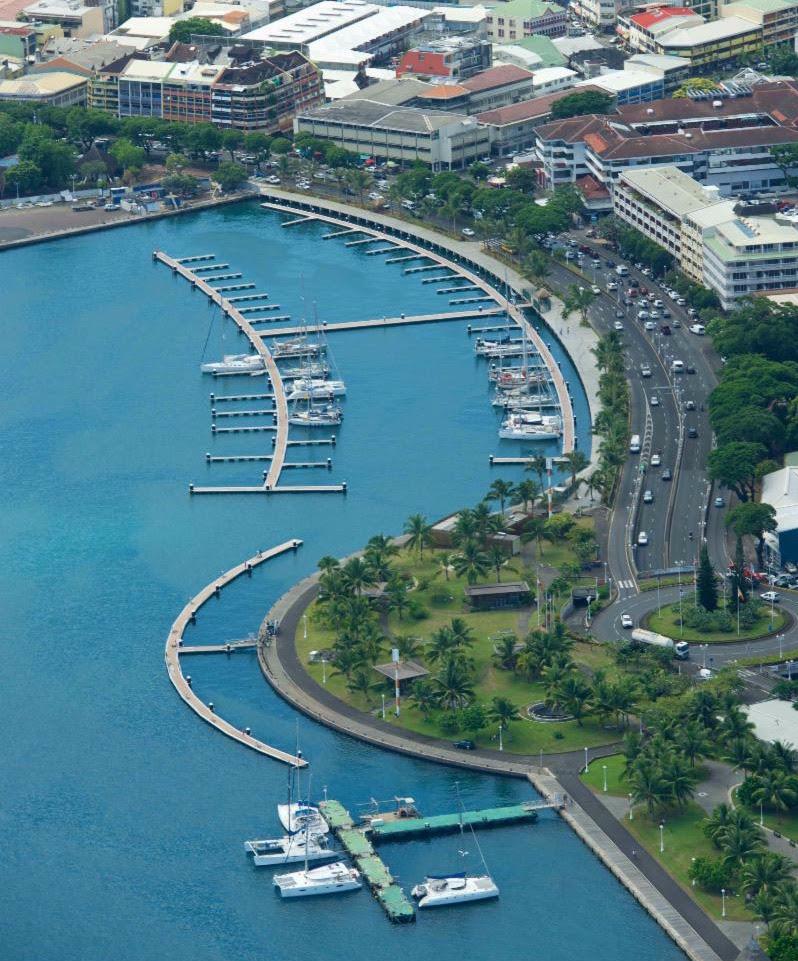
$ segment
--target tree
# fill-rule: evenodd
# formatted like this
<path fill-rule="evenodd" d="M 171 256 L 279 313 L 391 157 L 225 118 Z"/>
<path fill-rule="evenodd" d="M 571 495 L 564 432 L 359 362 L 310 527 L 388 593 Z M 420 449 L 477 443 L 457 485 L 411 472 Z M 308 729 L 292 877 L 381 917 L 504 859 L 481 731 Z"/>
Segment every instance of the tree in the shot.
<path fill-rule="evenodd" d="M 716 611 L 718 603 L 718 593 L 716 575 L 710 560 L 706 543 L 701 547 L 697 577 L 698 602 L 706 611 Z"/>
<path fill-rule="evenodd" d="M 588 91 L 583 93 L 570 94 L 556 101 L 552 106 L 550 111 L 552 120 L 560 119 L 589 114 L 608 114 L 614 112 L 614 98 L 610 95 L 594 91 Z"/>
<path fill-rule="evenodd" d="M 439 705 L 446 710 L 455 710 L 465 708 L 474 697 L 474 691 L 469 672 L 461 660 L 449 658 L 444 663 L 441 669 L 432 679 L 432 683 Z"/>
<path fill-rule="evenodd" d="M 589 465 L 589 458 L 581 451 L 577 450 L 573 450 L 564 455 L 563 459 L 569 470 L 571 477 L 571 486 L 574 491 L 576 490 L 576 481 L 577 475 Z"/>
<path fill-rule="evenodd" d="M 493 648 L 493 661 L 501 670 L 514 670 L 517 660 L 517 637 L 512 632 L 504 632 L 495 638 Z"/>
<path fill-rule="evenodd" d="M 342 569 L 343 576 L 347 584 L 349 585 L 356 595 L 360 595 L 365 587 L 370 586 L 374 584 L 374 576 L 373 571 L 367 561 L 359 557 L 352 557 L 344 565 Z"/>
<path fill-rule="evenodd" d="M 544 478 L 546 477 L 548 464 L 547 459 L 544 455 L 537 454 L 531 457 L 524 469 L 537 475 L 540 491 L 545 490 Z"/>
<path fill-rule="evenodd" d="M 497 583 L 501 583 L 501 570 L 507 560 L 506 552 L 502 546 L 495 544 L 488 551 L 488 559 L 496 574 L 497 579 Z"/>
<path fill-rule="evenodd" d="M 367 703 L 370 703 L 373 686 L 369 670 L 364 667 L 355 669 L 346 683 L 347 690 L 351 693 L 363 696 Z"/>
<path fill-rule="evenodd" d="M 787 183 L 791 187 L 795 185 L 796 179 L 791 173 L 798 165 L 798 145 L 794 144 L 783 144 L 772 147 L 771 155 L 774 161 L 784 175 Z"/>
<path fill-rule="evenodd" d="M 777 528 L 776 511 L 770 504 L 750 501 L 736 506 L 729 511 L 726 518 L 726 525 L 732 529 L 738 537 L 750 536 L 756 539 L 756 553 L 758 566 L 761 571 L 764 567 L 764 557 L 765 533 L 774 532 Z"/>
<path fill-rule="evenodd" d="M 121 169 L 126 170 L 140 170 L 146 159 L 146 151 L 141 147 L 137 146 L 125 138 L 119 138 L 111 147 L 109 151 L 110 155 Z"/>
<path fill-rule="evenodd" d="M 546 526 L 547 522 L 543 517 L 533 517 L 525 522 L 521 535 L 521 541 L 525 544 L 535 540 L 537 552 L 539 557 L 543 557 L 542 544 L 542 540 L 545 535 L 547 530 Z"/>
<path fill-rule="evenodd" d="M 772 920 L 772 927 L 777 935 L 795 937 L 798 933 L 798 890 L 794 884 L 786 884 L 781 887 L 776 897 Z"/>
<path fill-rule="evenodd" d="M 7 186 L 13 189 L 18 189 L 19 195 L 35 194 L 43 184 L 43 177 L 40 168 L 33 162 L 29 160 L 20 160 L 18 164 L 8 170 L 5 177 Z"/>
<path fill-rule="evenodd" d="M 709 478 L 734 491 L 741 501 L 746 502 L 753 499 L 755 491 L 756 475 L 756 466 L 766 454 L 766 449 L 761 443 L 740 441 L 722 444 L 708 454 Z"/>
<path fill-rule="evenodd" d="M 582 726 L 582 719 L 592 694 L 591 686 L 577 673 L 571 673 L 562 681 L 557 690 L 558 703 L 577 721 L 578 726 Z"/>
<path fill-rule="evenodd" d="M 409 697 L 414 706 L 421 712 L 426 720 L 438 702 L 436 689 L 428 678 L 414 680 Z"/>
<path fill-rule="evenodd" d="M 526 167 L 516 166 L 507 173 L 506 179 L 507 187 L 521 192 L 526 194 L 533 195 L 538 186 L 537 173 L 532 167 Z"/>
<path fill-rule="evenodd" d="M 524 510 L 528 512 L 531 506 L 534 507 L 534 503 L 539 494 L 539 488 L 536 482 L 530 478 L 526 478 L 517 485 L 516 494 L 521 500 Z"/>
<path fill-rule="evenodd" d="M 82 107 L 75 107 L 68 110 L 66 114 L 66 121 L 67 135 L 70 140 L 79 144 L 86 150 L 91 147 L 96 138 L 116 131 L 118 127 L 117 119 L 105 111 Z"/>
<path fill-rule="evenodd" d="M 579 313 L 582 325 L 587 326 L 589 309 L 593 303 L 596 296 L 591 289 L 581 286 L 571 285 L 564 297 L 562 315 L 564 319 L 574 312 Z"/>
<path fill-rule="evenodd" d="M 461 551 L 453 556 L 453 565 L 458 576 L 464 576 L 470 586 L 474 584 L 485 575 L 490 565 L 490 559 L 475 542 L 468 542 L 462 546 Z"/>
<path fill-rule="evenodd" d="M 691 92 L 710 92 L 717 89 L 717 82 L 711 78 L 693 77 L 685 81 L 672 95 L 674 99 L 688 98 Z"/>
<path fill-rule="evenodd" d="M 473 703 L 461 711 L 461 728 L 467 732 L 475 734 L 481 730 L 487 725 L 488 719 L 485 709 L 479 703 Z"/>
<path fill-rule="evenodd" d="M 404 532 L 407 536 L 407 547 L 418 551 L 420 559 L 423 556 L 424 547 L 429 546 L 432 542 L 432 528 L 423 514 L 414 514 L 409 517 L 404 526 Z"/>
<path fill-rule="evenodd" d="M 518 720 L 519 707 L 506 697 L 496 696 L 492 700 L 488 712 L 488 719 L 498 725 L 501 730 L 508 731 L 511 723 Z"/>
<path fill-rule="evenodd" d="M 191 17 L 181 20 L 175 21 L 169 31 L 169 41 L 173 43 L 177 42 L 187 44 L 191 42 L 191 38 L 195 35 L 204 36 L 225 36 L 225 30 L 219 23 L 203 17 Z"/>
<path fill-rule="evenodd" d="M 235 161 L 235 151 L 241 147 L 244 142 L 245 136 L 243 132 L 236 128 L 231 128 L 223 131 L 222 136 L 222 146 L 229 152 L 231 161 Z"/>
<path fill-rule="evenodd" d="M 752 897 L 762 892 L 773 894 L 786 882 L 790 880 L 796 865 L 783 856 L 776 853 L 767 852 L 743 865 L 740 876 L 741 886 L 744 892 Z"/>
<path fill-rule="evenodd" d="M 647 758 L 641 758 L 639 762 L 634 765 L 628 776 L 628 782 L 632 790 L 632 800 L 634 804 L 645 803 L 650 819 L 658 811 L 665 807 L 670 796 L 670 788 L 664 778 L 661 769 Z"/>
<path fill-rule="evenodd" d="M 231 162 L 220 164 L 212 177 L 224 192 L 232 191 L 246 181 L 247 177 L 247 172 L 245 168 L 239 164 Z"/>
<path fill-rule="evenodd" d="M 502 479 L 497 479 L 492 482 L 488 491 L 486 499 L 491 500 L 498 500 L 500 507 L 500 512 L 503 517 L 504 514 L 506 501 L 515 494 L 515 485 Z"/>
<path fill-rule="evenodd" d="M 371 184 L 372 180 L 370 176 L 364 170 L 358 169 L 347 170 L 346 177 L 346 181 L 349 188 L 358 195 L 361 205 L 363 201 L 363 194 L 366 188 Z"/>

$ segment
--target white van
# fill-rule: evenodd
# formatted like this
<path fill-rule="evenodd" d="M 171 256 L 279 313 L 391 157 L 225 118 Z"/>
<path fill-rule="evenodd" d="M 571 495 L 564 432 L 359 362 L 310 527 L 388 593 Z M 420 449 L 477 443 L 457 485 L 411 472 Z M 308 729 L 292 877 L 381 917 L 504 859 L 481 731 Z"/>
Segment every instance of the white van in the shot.
<path fill-rule="evenodd" d="M 616 274 L 619 276 L 624 277 L 628 275 L 629 271 L 625 265 L 621 264 L 616 267 Z"/>
<path fill-rule="evenodd" d="M 677 359 L 672 361 L 671 366 L 671 372 L 675 374 L 683 373 L 685 368 L 684 361 Z"/>
<path fill-rule="evenodd" d="M 639 454 L 641 449 L 641 440 L 639 434 L 633 434 L 630 440 L 629 448 L 629 452 L 633 454 Z"/>

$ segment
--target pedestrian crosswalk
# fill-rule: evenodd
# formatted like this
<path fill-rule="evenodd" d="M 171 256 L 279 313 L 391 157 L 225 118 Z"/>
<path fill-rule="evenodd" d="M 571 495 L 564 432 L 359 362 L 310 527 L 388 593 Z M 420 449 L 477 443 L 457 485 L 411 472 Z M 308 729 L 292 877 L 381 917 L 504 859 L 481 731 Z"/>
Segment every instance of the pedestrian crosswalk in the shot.
<path fill-rule="evenodd" d="M 630 580 L 618 580 L 618 585 L 619 589 L 634 590 L 635 586 L 634 581 Z"/>

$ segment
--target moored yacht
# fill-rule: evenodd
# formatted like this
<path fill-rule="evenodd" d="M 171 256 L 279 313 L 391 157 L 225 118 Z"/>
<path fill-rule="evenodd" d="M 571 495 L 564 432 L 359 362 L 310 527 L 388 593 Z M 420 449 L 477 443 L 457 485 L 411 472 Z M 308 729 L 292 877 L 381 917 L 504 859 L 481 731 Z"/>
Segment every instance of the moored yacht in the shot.
<path fill-rule="evenodd" d="M 488 874 L 475 876 L 469 876 L 464 873 L 442 876 L 427 876 L 424 882 L 413 887 L 411 895 L 418 900 L 418 908 L 429 908 L 499 897 L 499 889 Z"/>
<path fill-rule="evenodd" d="M 324 345 L 319 342 L 309 340 L 307 336 L 303 335 L 289 340 L 274 341 L 269 344 L 269 349 L 275 359 L 284 359 L 317 356 L 325 350 Z"/>
<path fill-rule="evenodd" d="M 540 423 L 525 421 L 523 413 L 515 412 L 509 415 L 502 423 L 498 433 L 499 439 L 535 441 L 544 441 L 558 439 L 562 433 L 560 417 L 542 418 Z"/>
<path fill-rule="evenodd" d="M 261 372 L 266 368 L 263 358 L 258 354 L 239 354 L 237 355 L 225 355 L 221 361 L 202 364 L 201 369 L 202 373 L 213 374 L 233 374 L 240 373 L 244 374 Z"/>
<path fill-rule="evenodd" d="M 282 825 L 289 834 L 294 834 L 301 831 L 306 831 L 310 835 L 321 835 L 329 833 L 329 826 L 317 807 L 308 804 L 301 801 L 277 805 L 277 814 Z"/>
<path fill-rule="evenodd" d="M 295 393 L 300 392 L 306 392 L 310 395 L 323 396 L 344 396 L 346 393 L 346 386 L 344 380 L 330 380 L 318 378 L 306 377 L 301 377 L 293 380 L 286 384 L 287 391 Z"/>
<path fill-rule="evenodd" d="M 343 413 L 340 407 L 331 404 L 321 407 L 309 407 L 305 410 L 295 409 L 289 414 L 288 423 L 293 426 L 306 427 L 322 427 L 337 426 L 341 424 L 343 417 Z"/>
<path fill-rule="evenodd" d="M 315 362 L 303 366 L 282 368 L 281 374 L 284 379 L 290 380 L 307 377 L 323 379 L 329 375 L 330 371 L 330 367 L 327 363 L 321 362 Z"/>
<path fill-rule="evenodd" d="M 362 885 L 361 877 L 358 870 L 340 861 L 310 869 L 306 868 L 296 872 L 275 876 L 274 883 L 283 898 L 312 896 L 341 893 L 359 889 Z"/>
<path fill-rule="evenodd" d="M 244 846 L 246 851 L 253 856 L 253 863 L 257 866 L 266 866 L 308 861 L 323 860 L 337 856 L 337 852 L 329 847 L 327 836 L 307 835 L 304 831 L 296 835 L 287 835 L 281 838 L 245 841 Z"/>

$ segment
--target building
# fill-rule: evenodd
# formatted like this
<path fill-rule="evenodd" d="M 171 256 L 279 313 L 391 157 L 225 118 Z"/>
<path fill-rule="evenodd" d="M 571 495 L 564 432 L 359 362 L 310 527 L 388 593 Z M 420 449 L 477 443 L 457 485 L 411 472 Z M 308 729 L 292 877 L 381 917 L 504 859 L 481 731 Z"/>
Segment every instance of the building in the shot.
<path fill-rule="evenodd" d="M 494 52 L 496 61 L 504 63 L 513 63 L 526 69 L 533 70 L 537 68 L 558 67 L 567 66 L 568 60 L 557 48 L 550 38 L 536 35 L 528 37 L 501 45 L 496 45 Z"/>
<path fill-rule="evenodd" d="M 704 234 L 706 230 L 731 219 L 734 215 L 735 201 L 730 199 L 721 199 L 719 202 L 690 211 L 685 214 L 682 225 L 682 245 L 680 266 L 685 275 L 695 282 L 703 285 L 705 281 L 704 276 Z"/>
<path fill-rule="evenodd" d="M 36 55 L 38 43 L 36 31 L 28 25 L 0 21 L 0 58 L 12 58 L 20 60 L 25 60 Z"/>
<path fill-rule="evenodd" d="M 569 10 L 593 28 L 602 29 L 611 27 L 616 23 L 619 7 L 618 0 L 574 0 L 569 6 Z"/>
<path fill-rule="evenodd" d="M 628 58 L 624 65 L 624 69 L 643 71 L 648 72 L 661 78 L 663 82 L 664 97 L 668 97 L 690 77 L 690 62 L 684 58 L 673 56 L 645 53 L 647 54 L 636 54 Z"/>
<path fill-rule="evenodd" d="M 487 22 L 488 35 L 494 43 L 512 42 L 535 34 L 551 37 L 562 37 L 566 34 L 567 20 L 566 9 L 555 3 L 549 3 L 544 0 L 505 0 L 488 9 Z"/>
<path fill-rule="evenodd" d="M 106 27 L 103 7 L 85 6 L 78 0 L 37 0 L 26 6 L 20 15 L 21 19 L 30 22 L 43 22 L 59 25 L 67 37 L 87 37 L 104 34 Z"/>
<path fill-rule="evenodd" d="M 798 0 L 740 0 L 741 2 L 723 3 L 718 11 L 721 18 L 734 17 L 745 19 L 758 26 L 762 32 L 762 42 L 765 47 L 778 44 L 787 43 L 793 46 L 798 28 Z"/>
<path fill-rule="evenodd" d="M 490 131 L 473 118 L 461 114 L 407 107 L 396 107 L 365 99 L 345 99 L 299 113 L 294 122 L 294 130 L 328 140 L 354 153 L 384 161 L 411 163 L 417 160 L 429 165 L 434 170 L 461 169 L 490 152 Z"/>
<path fill-rule="evenodd" d="M 528 583 L 524 581 L 493 584 L 479 584 L 468 586 L 464 589 L 465 596 L 470 606 L 476 610 L 487 610 L 522 606 L 531 602 L 531 591 Z"/>
<path fill-rule="evenodd" d="M 614 186 L 612 195 L 613 211 L 616 216 L 668 251 L 677 261 L 682 262 L 683 224 L 687 215 L 712 205 L 721 204 L 725 209 L 729 202 L 721 200 L 716 189 L 704 187 L 691 177 L 675 167 L 629 169 L 622 174 Z"/>
<path fill-rule="evenodd" d="M 629 49 L 639 52 L 657 52 L 657 45 L 662 36 L 679 28 L 703 24 L 703 18 L 691 7 L 673 7 L 665 6 L 651 8 L 642 12 L 619 17 L 617 32 Z"/>
<path fill-rule="evenodd" d="M 90 78 L 110 64 L 115 62 L 129 54 L 125 47 L 113 41 L 99 40 L 91 42 L 76 38 L 52 38 L 41 51 L 42 59 L 31 68 L 34 73 L 42 73 L 60 71 L 68 72 Z"/>
<path fill-rule="evenodd" d="M 129 17 L 106 37 L 125 46 L 140 50 L 145 50 L 167 42 L 171 28 L 174 23 L 173 18 L 162 16 Z"/>
<path fill-rule="evenodd" d="M 260 43 L 274 50 L 299 49 L 306 52 L 308 45 L 341 29 L 359 21 L 375 15 L 380 9 L 377 5 L 358 0 L 320 0 L 322 1 L 290 14 L 274 22 L 245 34 L 242 39 Z"/>
<path fill-rule="evenodd" d="M 460 85 L 468 91 L 468 109 L 470 113 L 476 113 L 529 99 L 535 94 L 535 73 L 513 65 L 498 65 L 464 80 Z"/>
<path fill-rule="evenodd" d="M 664 77 L 648 71 L 625 68 L 621 70 L 609 70 L 598 74 L 576 84 L 575 92 L 579 92 L 580 88 L 588 85 L 614 97 L 618 105 L 633 104 L 653 101 L 665 97 Z"/>
<path fill-rule="evenodd" d="M 551 186 L 572 182 L 589 173 L 610 189 L 625 170 L 637 167 L 676 166 L 700 182 L 718 187 L 723 195 L 753 190 L 768 190 L 784 184 L 784 172 L 774 163 L 769 149 L 777 144 L 798 143 L 798 82 L 790 80 L 762 83 L 749 87 L 721 85 L 709 99 L 664 99 L 645 104 L 620 106 L 614 115 L 576 117 L 545 124 L 536 130 L 536 150 L 541 166 L 541 182 Z"/>
<path fill-rule="evenodd" d="M 61 107 L 80 106 L 85 105 L 87 97 L 87 82 L 85 78 L 69 73 L 54 72 L 38 75 L 28 75 L 19 79 L 9 79 L 0 81 L 0 101 L 20 102 L 25 101 Z"/>
<path fill-rule="evenodd" d="M 119 78 L 130 60 L 142 56 L 138 53 L 128 51 L 122 57 L 96 70 L 88 82 L 88 104 L 89 108 L 104 110 L 116 116 L 120 116 L 119 107 Z"/>
<path fill-rule="evenodd" d="M 768 552 L 779 567 L 788 562 L 798 563 L 798 467 L 795 463 L 795 455 L 788 454 L 785 458 L 786 467 L 763 476 L 761 501 L 771 505 L 776 513 L 777 529 L 774 534 L 766 534 L 766 543 Z"/>
<path fill-rule="evenodd" d="M 727 17 L 722 19 L 698 25 L 683 27 L 666 33 L 658 39 L 654 46 L 653 52 L 661 54 L 681 57 L 689 61 L 691 73 L 715 69 L 719 63 L 732 63 L 750 55 L 757 55 L 762 49 L 762 28 L 749 20 L 738 17 Z"/>
<path fill-rule="evenodd" d="M 425 80 L 443 82 L 461 80 L 490 68 L 492 64 L 492 46 L 488 41 L 480 37 L 454 37 L 441 38 L 416 47 L 404 53 L 396 69 L 396 77 L 413 77 Z"/>
<path fill-rule="evenodd" d="M 798 224 L 777 214 L 760 215 L 756 213 L 748 213 L 743 205 L 737 204 L 735 218 L 704 230 L 704 284 L 717 292 L 724 309 L 731 309 L 740 298 L 780 290 L 794 289 L 798 284 Z"/>

